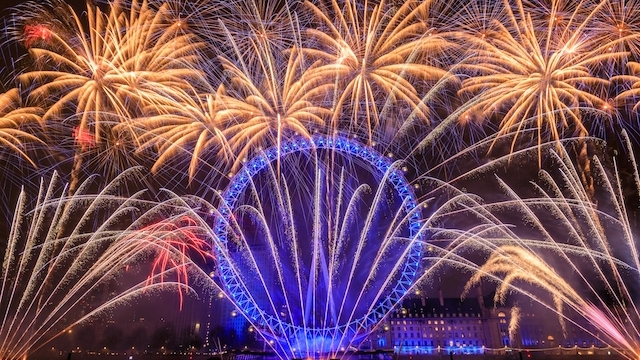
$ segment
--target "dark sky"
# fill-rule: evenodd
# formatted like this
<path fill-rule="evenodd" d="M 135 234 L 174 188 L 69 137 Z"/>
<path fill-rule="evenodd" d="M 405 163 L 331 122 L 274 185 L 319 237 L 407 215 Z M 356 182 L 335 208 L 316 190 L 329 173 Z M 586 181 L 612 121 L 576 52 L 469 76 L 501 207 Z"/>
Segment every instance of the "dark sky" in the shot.
<path fill-rule="evenodd" d="M 2 16 L 6 15 L 8 11 L 4 11 L 18 4 L 26 3 L 28 1 L 20 0 L 0 0 L 0 10 L 2 10 Z M 85 0 L 64 0 L 65 3 L 72 5 L 76 9 L 85 7 Z M 45 0 L 35 0 L 34 3 L 43 3 Z"/>
<path fill-rule="evenodd" d="M 23 3 L 27 2 L 26 1 L 16 0 L 2 0 L 1 4 L 0 5 L 1 8 L 8 8 L 15 5 Z M 67 0 L 66 3 L 73 5 L 80 5 L 84 4 L 84 0 Z"/>
<path fill-rule="evenodd" d="M 8 8 L 13 6 L 24 2 L 25 1 L 13 0 L 4 0 L 1 5 L 0 5 L 3 9 Z"/>
<path fill-rule="evenodd" d="M 3 44 L 0 50 L 0 82 L 2 83 L 0 86 L 0 92 L 6 91 L 11 85 L 7 85 L 7 80 L 11 78 L 8 72 L 11 72 L 12 64 L 13 60 L 22 54 L 23 48 L 14 44 Z M 0 25 L 2 28 L 0 31 L 4 32 L 5 21 L 4 19 L 10 18 L 12 14 L 12 7 L 21 4 L 25 4 L 30 1 L 18 0 L 0 0 Z M 58 1 L 66 3 L 72 6 L 80 13 L 86 9 L 86 4 L 85 0 L 33 0 L 32 3 L 41 4 L 46 1 L 50 1 L 54 2 Z M 108 0 L 87 0 L 91 3 L 104 3 Z M 0 37 L 0 41 L 4 41 L 4 33 Z"/>

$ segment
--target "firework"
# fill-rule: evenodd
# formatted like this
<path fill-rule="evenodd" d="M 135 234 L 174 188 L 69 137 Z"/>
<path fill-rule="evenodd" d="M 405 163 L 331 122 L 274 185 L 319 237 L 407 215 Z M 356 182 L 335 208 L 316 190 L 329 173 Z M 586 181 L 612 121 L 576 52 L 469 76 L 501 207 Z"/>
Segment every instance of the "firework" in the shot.
<path fill-rule="evenodd" d="M 465 39 L 472 48 L 471 55 L 466 58 L 461 66 L 469 71 L 471 76 L 463 81 L 461 93 L 477 94 L 479 100 L 471 109 L 483 111 L 486 118 L 497 117 L 500 122 L 500 134 L 535 129 L 536 133 L 532 140 L 539 145 L 549 140 L 558 140 L 564 137 L 576 135 L 582 136 L 588 133 L 583 121 L 583 114 L 603 112 L 609 104 L 602 95 L 609 84 L 609 79 L 600 75 L 598 68 L 608 60 L 621 57 L 624 53 L 608 49 L 614 43 L 606 42 L 591 31 L 589 26 L 601 7 L 584 4 L 568 12 L 568 24 L 558 25 L 556 15 L 568 11 L 555 2 L 548 11 L 552 16 L 536 17 L 520 2 L 506 5 L 507 21 L 494 24 L 495 30 L 489 29 L 479 38 L 475 33 Z M 529 143 L 528 138 L 521 144 L 521 137 L 514 137 L 511 144 L 511 151 Z"/>
<path fill-rule="evenodd" d="M 73 181 L 69 190 L 75 190 L 82 161 L 82 153 L 92 146 L 101 143 L 104 138 L 113 137 L 110 133 L 114 124 L 130 124 L 143 109 L 158 102 L 164 97 L 177 97 L 192 89 L 201 77 L 194 64 L 198 64 L 197 43 L 192 42 L 192 36 L 179 32 L 179 26 L 168 22 L 165 7 L 155 11 L 149 8 L 146 1 L 136 2 L 126 9 L 121 1 L 110 4 L 108 15 L 90 4 L 87 8 L 87 27 L 79 15 L 67 4 L 57 4 L 55 8 L 58 13 L 62 11 L 66 19 L 47 15 L 52 12 L 54 7 L 40 7 L 44 14 L 25 13 L 14 31 L 29 49 L 29 54 L 35 61 L 37 70 L 27 71 L 19 75 L 19 80 L 30 89 L 29 98 L 47 108 L 42 119 L 49 122 L 76 116 L 78 120 L 73 120 L 76 133 L 82 134 L 84 138 L 77 137 Z M 135 142 L 135 132 L 131 131 L 132 138 Z M 33 24 L 34 19 L 42 22 Z M 55 20 L 48 21 L 49 16 Z"/>
<path fill-rule="evenodd" d="M 333 0 L 329 3 L 305 3 L 317 18 L 318 28 L 306 28 L 311 45 L 302 50 L 308 56 L 319 59 L 323 64 L 313 73 L 322 81 L 336 86 L 327 95 L 334 111 L 332 126 L 337 129 L 346 129 L 357 134 L 363 134 L 371 144 L 380 127 L 384 129 L 383 121 L 388 122 L 387 117 L 394 118 L 391 114 L 401 112 L 405 116 L 412 115 L 428 122 L 428 107 L 423 101 L 418 83 L 427 80 L 436 80 L 444 76 L 447 72 L 438 61 L 438 55 L 453 48 L 452 43 L 436 28 L 430 26 L 429 19 L 431 2 L 427 1 L 418 4 L 410 0 L 397 8 L 383 1 L 378 4 L 348 0 L 343 2 Z M 346 125 L 340 123 L 343 113 L 346 118 Z M 398 129 L 399 125 L 387 124 L 392 129 Z"/>
<path fill-rule="evenodd" d="M 596 19 L 596 24 L 595 28 L 600 39 L 604 43 L 610 44 L 607 50 L 613 52 L 627 52 L 620 63 L 612 63 L 610 75 L 615 75 L 621 73 L 625 73 L 624 63 L 631 59 L 636 59 L 640 52 L 640 14 L 639 3 L 635 0 L 619 0 L 617 1 L 608 1 L 604 2 L 604 6 L 599 10 L 599 15 Z"/>
<path fill-rule="evenodd" d="M 173 220 L 165 210 L 164 216 L 139 194 L 126 198 L 111 195 L 130 177 L 139 174 L 128 170 L 95 196 L 84 192 L 89 183 L 82 184 L 73 197 L 58 197 L 64 191 L 56 174 L 49 183 L 42 182 L 34 205 L 30 206 L 29 196 L 23 192 L 19 197 L 9 235 L 3 264 L 0 294 L 0 307 L 4 313 L 0 330 L 0 352 L 3 358 L 13 359 L 22 358 L 79 323 L 96 316 L 106 310 L 143 294 L 164 288 L 191 291 L 186 278 L 192 263 L 186 256 L 199 254 L 209 259 L 207 243 L 184 226 L 179 231 L 172 227 L 170 236 L 164 233 L 166 226 L 148 225 L 151 219 Z M 91 300 L 91 295 L 100 290 L 102 284 L 120 276 L 129 267 L 150 256 L 157 265 L 149 278 L 121 291 L 102 296 L 100 301 Z M 174 202 L 170 208 L 176 211 L 180 204 Z M 125 226 L 127 217 L 136 219 Z M 95 225 L 96 220 L 102 220 L 99 225 Z"/>
<path fill-rule="evenodd" d="M 37 166 L 33 160 L 29 157 L 25 151 L 27 142 L 40 142 L 41 140 L 31 132 L 26 130 L 25 125 L 32 123 L 37 123 L 41 121 L 41 109 L 36 107 L 21 107 L 22 102 L 18 89 L 13 89 L 0 95 L 0 143 L 3 147 L 8 149 L 23 157 L 33 165 Z"/>
<path fill-rule="evenodd" d="M 492 254 L 467 284 L 466 292 L 483 278 L 497 281 L 496 302 L 504 302 L 508 293 L 513 290 L 523 293 L 553 309 L 560 317 L 564 329 L 564 321 L 576 321 L 564 314 L 567 307 L 603 332 L 597 336 L 630 359 L 638 357 L 638 329 L 635 325 L 639 315 L 633 296 L 632 285 L 637 279 L 640 267 L 637 245 L 632 230 L 625 198 L 622 189 L 623 183 L 616 167 L 613 175 L 609 175 L 598 159 L 594 159 L 594 171 L 601 189 L 598 198 L 610 204 L 605 211 L 592 202 L 588 189 L 580 185 L 579 171 L 571 165 L 566 156 L 557 156 L 557 163 L 560 173 L 556 181 L 547 171 L 541 174 L 542 183 L 535 188 L 543 196 L 539 198 L 521 198 L 505 185 L 511 199 L 499 205 L 522 214 L 523 222 L 540 237 L 511 235 L 486 247 Z M 522 283 L 528 283 L 543 289 L 551 295 L 552 300 L 549 304 L 541 297 L 522 287 Z M 568 269 L 561 270 L 550 264 L 551 259 L 559 259 Z M 633 180 L 636 186 L 640 185 L 638 174 L 635 169 Z M 632 166 L 636 169 L 635 159 L 631 153 L 629 160 Z M 604 290 L 607 296 L 601 295 L 600 290 Z"/>
<path fill-rule="evenodd" d="M 215 29 L 221 34 L 225 34 L 225 38 L 219 39 L 219 43 L 225 53 L 229 55 L 240 53 L 250 62 L 256 61 L 263 51 L 267 51 L 275 56 L 285 53 L 301 41 L 300 28 L 309 22 L 309 14 L 301 9 L 300 2 L 294 2 L 273 0 L 241 1 L 226 2 L 223 8 L 217 12 L 218 18 Z M 233 45 L 229 45 L 229 38 L 233 38 Z"/>
<path fill-rule="evenodd" d="M 67 197 L 49 197 L 27 214 L 21 201 L 16 219 L 60 214 L 32 231 L 47 231 L 43 247 L 23 247 L 23 254 L 49 249 L 50 262 L 40 274 L 59 274 L 60 264 L 71 264 L 71 277 L 87 271 L 87 281 L 114 275 L 124 266 L 150 260 L 151 277 L 121 296 L 170 285 L 189 292 L 191 271 L 203 275 L 194 262 L 210 260 L 208 244 L 213 244 L 220 273 L 200 283 L 222 291 L 260 334 L 282 357 L 313 356 L 319 351 L 338 356 L 339 347 L 356 345 L 423 275 L 426 279 L 442 265 L 479 270 L 504 284 L 499 293 L 528 281 L 552 293 L 551 309 L 561 314 L 567 307 L 608 328 L 603 334 L 612 345 L 628 349 L 636 335 L 618 324 L 639 317 L 620 268 L 638 271 L 638 258 L 619 184 L 591 154 L 601 150 L 585 136 L 621 135 L 618 128 L 636 128 L 638 69 L 638 10 L 635 1 L 592 0 L 578 1 L 515 0 L 430 1 L 325 0 L 298 2 L 274 0 L 204 1 L 168 0 L 104 1 L 81 14 L 59 0 L 18 6 L 4 28 L 11 44 L 29 51 L 13 64 L 11 91 L 2 96 L 0 144 L 39 167 L 44 160 L 27 157 L 31 141 L 45 141 L 56 169 L 71 173 Z M 548 163 L 561 166 L 535 187 L 541 198 L 522 198 L 500 178 L 498 182 L 510 200 L 497 203 L 467 193 L 465 187 L 478 185 L 477 177 L 517 167 L 517 176 L 529 176 L 534 144 L 539 168 Z M 115 197 L 113 184 L 98 195 L 86 195 L 90 185 L 81 185 L 83 177 L 117 178 L 125 188 L 134 181 L 117 175 L 136 165 L 149 166 L 152 174 L 143 180 L 174 190 L 165 200 Z M 581 301 L 582 290 L 561 282 L 552 264 L 540 259 L 551 250 L 580 273 L 575 257 L 590 263 L 614 299 Z M 33 338 L 6 335 L 6 344 L 38 343 L 68 325 L 59 323 Z M 501 220 L 506 208 L 537 233 L 527 237 Z M 215 207 L 201 199 L 184 197 L 196 184 L 198 193 L 215 194 Z M 465 257 L 472 252 L 492 254 L 484 269 Z M 63 285 L 46 280 L 33 305 Z M 2 326 L 13 334 L 25 333 L 13 319 Z M 165 181 L 167 177 L 190 180 L 189 188 Z M 339 149 L 317 144 L 318 139 L 341 142 Z M 488 183 L 494 180 L 483 177 L 482 190 L 492 199 Z M 429 249 L 427 257 L 418 259 L 414 249 Z M 94 256 L 77 263 L 68 254 Z M 53 304 L 70 304 L 57 292 Z M 416 239 L 428 229 L 430 244 Z M 606 310 L 612 306 L 626 310 L 622 316 Z M 574 149 L 578 160 L 570 159 L 565 144 Z M 10 245 L 24 240 L 13 231 Z M 620 255 L 618 240 L 631 250 Z M 24 107 L 19 92 L 35 107 Z M 558 227 L 567 242 L 556 241 Z M 614 241 L 613 228 L 625 232 Z M 215 190 L 219 184 L 230 184 L 226 191 Z M 10 248 L 16 261 L 28 264 Z M 35 132 L 35 124 L 44 124 L 43 132 Z M 37 242 L 40 232 L 25 237 Z M 393 164 L 387 157 L 404 160 Z"/>
<path fill-rule="evenodd" d="M 637 75 L 640 74 L 640 63 L 634 62 L 627 63 L 631 74 L 625 75 L 620 75 L 615 78 L 629 82 L 632 84 L 630 89 L 621 92 L 616 98 L 622 101 L 628 101 L 632 107 L 634 112 L 638 110 L 640 102 L 636 101 L 639 94 L 638 85 L 640 85 L 640 76 Z"/>
<path fill-rule="evenodd" d="M 535 253 L 521 247 L 505 245 L 496 250 L 487 261 L 471 279 L 467 284 L 466 291 L 472 286 L 478 284 L 483 277 L 496 277 L 501 279 L 495 297 L 496 303 L 504 303 L 508 294 L 513 288 L 522 289 L 519 283 L 528 283 L 551 293 L 554 310 L 560 315 L 560 321 L 566 337 L 565 320 L 563 316 L 565 305 L 575 310 L 593 325 L 602 330 L 604 339 L 611 346 L 630 352 L 628 359 L 635 358 L 639 355 L 637 351 L 638 346 L 632 334 L 624 325 L 624 319 L 617 318 L 616 312 L 608 309 L 605 313 L 597 306 L 585 299 L 550 266 Z M 518 317 L 512 315 L 509 331 L 511 339 L 518 326 Z M 537 298 L 534 294 L 528 293 L 530 297 Z M 635 332 L 635 328 L 630 330 Z"/>
<path fill-rule="evenodd" d="M 175 25 L 167 24 L 166 17 L 162 9 L 154 13 L 143 0 L 142 4 L 134 1 L 129 11 L 119 2 L 113 3 L 106 14 L 96 7 L 87 6 L 88 29 L 84 26 L 80 17 L 71 7 L 67 6 L 67 15 L 73 19 L 65 26 L 45 23 L 36 25 L 48 34 L 40 43 L 30 39 L 29 25 L 25 25 L 24 34 L 25 42 L 30 44 L 29 51 L 41 69 L 20 74 L 19 79 L 28 86 L 36 85 L 30 91 L 29 97 L 37 100 L 56 99 L 43 116 L 46 121 L 61 114 L 66 107 L 72 108 L 80 118 L 78 125 L 79 129 L 91 132 L 98 143 L 104 133 L 101 117 L 117 123 L 135 118 L 144 106 L 152 104 L 157 96 L 169 96 L 191 89 L 186 80 L 194 81 L 200 77 L 192 64 L 198 62 L 194 50 L 199 46 L 190 41 L 190 36 L 178 33 Z"/>
<path fill-rule="evenodd" d="M 237 63 L 225 57 L 220 58 L 224 68 L 230 79 L 230 85 L 226 92 L 221 92 L 218 120 L 224 124 L 223 132 L 236 158 L 233 169 L 238 169 L 242 161 L 246 161 L 251 154 L 260 149 L 283 143 L 286 139 L 298 136 L 310 137 L 314 129 L 323 130 L 330 111 L 313 101 L 326 92 L 329 85 L 321 85 L 309 79 L 308 73 L 315 71 L 313 67 L 307 68 L 304 73 L 300 74 L 305 55 L 293 48 L 285 64 L 280 64 L 274 56 L 268 52 L 262 52 L 257 64 L 250 64 L 242 60 L 241 54 L 237 54 Z"/>
<path fill-rule="evenodd" d="M 114 259 L 126 255 L 140 258 L 144 255 L 151 257 L 152 269 L 144 284 L 145 288 L 153 288 L 156 284 L 172 288 L 176 286 L 180 297 L 180 306 L 182 307 L 184 293 L 192 291 L 189 285 L 190 278 L 206 279 L 206 286 L 216 288 L 215 284 L 209 284 L 209 275 L 203 273 L 196 263 L 205 264 L 213 260 L 211 245 L 213 241 L 210 236 L 209 228 L 201 215 L 196 213 L 187 203 L 177 197 L 171 196 L 168 200 L 158 202 L 145 214 L 137 219 L 127 231 L 115 238 L 114 246 L 120 246 L 117 253 L 113 254 Z"/>
<path fill-rule="evenodd" d="M 182 100 L 177 106 L 172 99 L 167 99 L 167 104 L 155 104 L 154 108 L 160 110 L 159 114 L 138 119 L 137 122 L 141 129 L 139 139 L 143 146 L 138 149 L 138 153 L 149 147 L 153 148 L 159 155 L 152 169 L 156 173 L 165 163 L 183 153 L 190 157 L 188 172 L 190 179 L 194 177 L 199 165 L 207 162 L 205 155 L 213 153 L 220 159 L 219 164 L 233 163 L 234 157 L 227 143 L 227 139 L 223 133 L 225 122 L 220 118 L 226 106 L 223 102 L 222 86 L 217 93 L 204 96 L 203 100 L 188 97 Z"/>

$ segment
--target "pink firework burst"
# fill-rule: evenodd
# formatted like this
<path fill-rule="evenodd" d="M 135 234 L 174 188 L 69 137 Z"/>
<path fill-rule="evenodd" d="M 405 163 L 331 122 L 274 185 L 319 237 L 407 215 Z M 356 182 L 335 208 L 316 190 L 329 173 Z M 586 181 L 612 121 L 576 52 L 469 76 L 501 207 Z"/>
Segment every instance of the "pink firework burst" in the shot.
<path fill-rule="evenodd" d="M 141 229 L 131 236 L 141 239 L 142 246 L 151 250 L 154 254 L 151 271 L 146 282 L 147 287 L 157 281 L 161 283 L 165 281 L 166 277 L 172 274 L 176 277 L 176 282 L 188 288 L 190 267 L 197 266 L 193 260 L 199 259 L 205 262 L 214 259 L 211 249 L 211 243 L 207 240 L 206 229 L 203 229 L 202 224 L 191 216 L 187 215 L 180 215 L 179 217 L 171 218 L 149 225 Z M 183 296 L 183 287 L 179 287 L 180 303 L 182 308 Z"/>
<path fill-rule="evenodd" d="M 37 41 L 43 41 L 49 43 L 51 39 L 52 34 L 51 30 L 46 25 L 42 24 L 35 24 L 33 25 L 25 25 L 23 30 L 24 44 L 25 48 L 30 48 L 33 43 Z"/>

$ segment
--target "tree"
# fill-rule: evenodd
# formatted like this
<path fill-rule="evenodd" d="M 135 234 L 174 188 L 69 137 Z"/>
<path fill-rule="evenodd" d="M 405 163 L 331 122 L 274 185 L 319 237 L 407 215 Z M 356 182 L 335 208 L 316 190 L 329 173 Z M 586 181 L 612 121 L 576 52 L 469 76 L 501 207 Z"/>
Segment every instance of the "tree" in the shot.
<path fill-rule="evenodd" d="M 167 323 L 157 328 L 152 335 L 150 344 L 152 349 L 159 350 L 164 347 L 165 349 L 169 349 L 174 347 L 175 343 L 175 330 L 173 324 Z"/>
<path fill-rule="evenodd" d="M 78 327 L 74 328 L 75 343 L 82 348 L 87 349 L 93 349 L 95 346 L 96 338 L 96 334 L 95 327 L 91 325 L 85 325 Z"/>
<path fill-rule="evenodd" d="M 121 344 L 124 337 L 124 332 L 119 326 L 115 325 L 110 325 L 105 328 L 103 335 L 103 346 L 109 349 L 120 349 L 117 347 Z"/>
<path fill-rule="evenodd" d="M 190 349 L 192 348 L 199 349 L 203 346 L 203 340 L 201 336 L 197 333 L 193 327 L 187 326 L 182 330 L 180 338 L 180 344 L 183 348 Z"/>
<path fill-rule="evenodd" d="M 143 326 L 138 326 L 130 333 L 127 339 L 127 345 L 134 347 L 137 349 L 146 349 L 149 342 L 149 339 L 146 328 L 142 327 Z"/>

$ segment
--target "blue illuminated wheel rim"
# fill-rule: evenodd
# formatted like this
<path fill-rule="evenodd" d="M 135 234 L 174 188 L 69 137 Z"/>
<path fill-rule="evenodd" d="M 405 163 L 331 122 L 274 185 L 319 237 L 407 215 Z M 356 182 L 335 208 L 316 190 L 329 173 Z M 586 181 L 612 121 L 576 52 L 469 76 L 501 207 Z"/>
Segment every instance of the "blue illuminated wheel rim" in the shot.
<path fill-rule="evenodd" d="M 411 187 L 400 170 L 391 170 L 389 176 L 390 183 L 402 201 L 404 209 L 408 215 L 408 225 L 409 237 L 412 241 L 396 284 L 368 313 L 346 324 L 314 329 L 304 329 L 299 326 L 288 323 L 264 311 L 253 301 L 251 296 L 245 289 L 225 253 L 228 240 L 229 223 L 239 197 L 251 183 L 251 179 L 273 162 L 289 154 L 317 149 L 325 149 L 340 152 L 347 155 L 354 156 L 363 161 L 380 174 L 385 174 L 392 168 L 392 162 L 378 152 L 355 141 L 344 137 L 334 137 L 314 136 L 310 138 L 300 138 L 284 142 L 279 148 L 273 147 L 261 153 L 246 163 L 242 169 L 234 176 L 223 195 L 218 217 L 214 222 L 214 233 L 218 241 L 213 248 L 218 262 L 219 277 L 224 289 L 240 311 L 254 324 L 270 329 L 279 329 L 278 333 L 269 334 L 277 338 L 297 338 L 302 332 L 306 337 L 346 335 L 357 336 L 358 329 L 368 329 L 373 327 L 391 311 L 402 299 L 414 283 L 419 270 L 423 247 L 422 223 L 416 199 Z"/>

